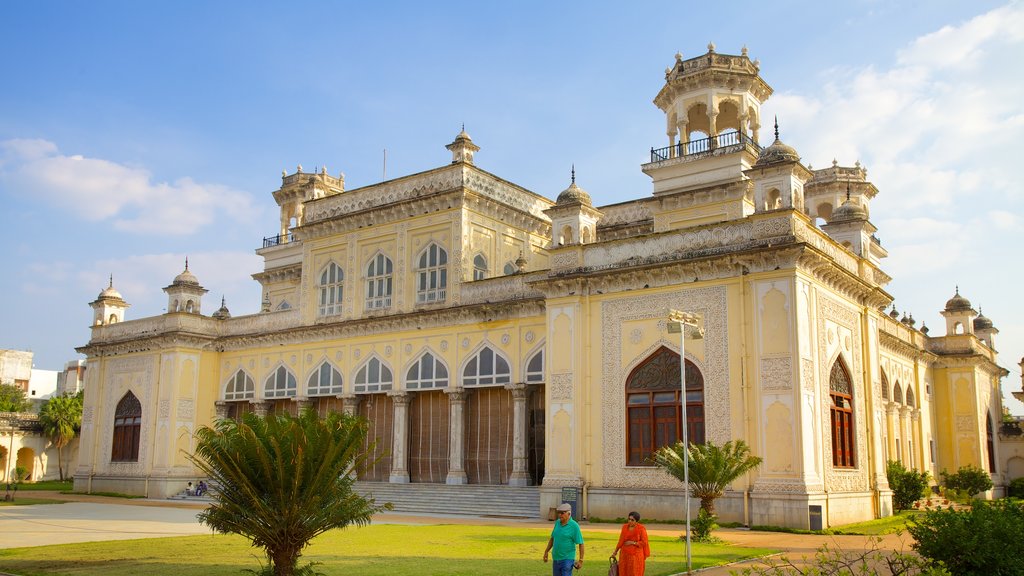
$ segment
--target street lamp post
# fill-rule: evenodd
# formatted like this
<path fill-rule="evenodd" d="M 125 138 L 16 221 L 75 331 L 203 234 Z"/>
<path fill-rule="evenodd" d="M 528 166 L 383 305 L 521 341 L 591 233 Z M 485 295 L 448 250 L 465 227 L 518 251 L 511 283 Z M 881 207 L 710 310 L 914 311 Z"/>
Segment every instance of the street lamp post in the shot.
<path fill-rule="evenodd" d="M 676 310 L 669 310 L 668 319 L 668 333 L 680 333 L 680 365 L 681 387 L 682 437 L 683 446 L 687 451 L 683 458 L 684 470 L 684 497 L 686 522 L 685 541 L 687 568 L 687 574 L 691 573 L 692 569 L 690 513 L 690 496 L 688 454 L 689 445 L 688 432 L 688 418 L 686 402 L 686 378 L 685 355 L 686 326 L 691 326 L 699 331 L 699 315 L 683 312 Z"/>

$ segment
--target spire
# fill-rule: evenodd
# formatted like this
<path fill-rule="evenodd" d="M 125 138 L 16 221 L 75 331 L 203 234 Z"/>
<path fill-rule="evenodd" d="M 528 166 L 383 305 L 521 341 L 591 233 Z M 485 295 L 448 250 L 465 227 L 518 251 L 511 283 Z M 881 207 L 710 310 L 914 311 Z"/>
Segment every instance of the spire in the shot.
<path fill-rule="evenodd" d="M 779 141 L 779 127 L 777 115 L 776 115 L 774 119 L 774 129 L 775 139 Z"/>
<path fill-rule="evenodd" d="M 109 279 L 109 283 L 108 288 L 113 288 L 112 274 L 111 272 Z"/>
<path fill-rule="evenodd" d="M 847 179 L 846 186 L 846 199 L 848 203 L 851 199 L 850 181 L 848 180 Z"/>
<path fill-rule="evenodd" d="M 575 184 L 575 170 L 574 163 L 572 164 L 571 173 L 571 184 Z"/>
<path fill-rule="evenodd" d="M 188 271 L 188 258 L 186 255 L 185 260 L 185 271 Z"/>

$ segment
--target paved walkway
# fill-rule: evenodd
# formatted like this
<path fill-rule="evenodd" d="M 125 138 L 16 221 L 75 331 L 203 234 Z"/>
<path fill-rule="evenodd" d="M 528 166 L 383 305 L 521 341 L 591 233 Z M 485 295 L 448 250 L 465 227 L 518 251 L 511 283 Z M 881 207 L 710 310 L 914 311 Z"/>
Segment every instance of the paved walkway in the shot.
<path fill-rule="evenodd" d="M 76 494 L 62 494 L 54 492 L 23 492 L 24 497 L 65 500 L 65 505 L 0 506 L 0 548 L 26 547 L 66 543 L 209 534 L 211 529 L 200 524 L 195 516 L 205 507 L 204 503 L 173 500 L 128 499 Z M 812 556 L 821 545 L 849 550 L 864 550 L 871 538 L 862 536 L 824 536 L 752 531 L 736 529 L 718 529 L 714 534 L 733 545 L 780 549 L 793 560 Z M 548 528 L 551 523 L 541 521 L 447 515 L 423 515 L 384 513 L 374 517 L 373 523 L 427 524 L 512 525 L 526 527 Z M 883 537 L 879 547 L 889 550 L 910 550 L 910 539 L 906 536 L 889 535 Z M 681 526 L 649 524 L 648 531 L 655 535 L 678 536 L 681 532 Z M 741 569 L 743 565 L 732 565 L 700 571 L 701 576 L 720 576 Z M 618 533 L 618 525 L 595 524 L 583 526 L 588 530 Z M 590 558 L 604 565 L 605 558 Z"/>

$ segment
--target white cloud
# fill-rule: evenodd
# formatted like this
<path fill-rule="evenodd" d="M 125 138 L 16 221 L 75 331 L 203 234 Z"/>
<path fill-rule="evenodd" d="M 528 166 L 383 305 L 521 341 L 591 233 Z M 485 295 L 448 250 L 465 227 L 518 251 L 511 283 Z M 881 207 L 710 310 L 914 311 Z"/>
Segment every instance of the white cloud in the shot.
<path fill-rule="evenodd" d="M 993 210 L 988 212 L 988 221 L 998 228 L 1005 230 L 1012 230 L 1017 229 L 1020 225 L 1020 218 L 1014 213 L 1003 210 Z M 986 225 L 983 221 L 980 225 Z"/>
<path fill-rule="evenodd" d="M 37 198 L 92 221 L 112 220 L 116 229 L 137 233 L 185 235 L 193 233 L 224 215 L 240 221 L 251 217 L 255 210 L 248 195 L 222 185 L 198 183 L 187 177 L 171 182 L 155 182 L 147 170 L 102 159 L 61 154 L 54 143 L 43 140 L 8 140 L 0 143 L 0 178 L 8 188 L 26 197 Z"/>

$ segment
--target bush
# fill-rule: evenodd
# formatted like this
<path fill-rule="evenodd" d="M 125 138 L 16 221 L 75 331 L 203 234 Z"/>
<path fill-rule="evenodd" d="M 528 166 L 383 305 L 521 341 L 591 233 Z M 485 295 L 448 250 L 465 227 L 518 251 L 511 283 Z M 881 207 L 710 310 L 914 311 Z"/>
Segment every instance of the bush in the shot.
<path fill-rule="evenodd" d="M 949 474 L 944 470 L 940 473 L 943 485 L 947 488 L 959 491 L 971 496 L 984 492 L 993 488 L 993 484 L 989 473 L 979 468 L 972 465 L 960 467 L 957 472 L 953 474 Z"/>
<path fill-rule="evenodd" d="M 1024 510 L 1018 505 L 1003 500 L 989 503 L 978 501 L 971 509 L 962 511 L 950 510 L 929 511 L 920 519 L 908 526 L 908 530 L 915 539 L 914 549 L 923 556 L 933 561 L 941 561 L 953 573 L 959 575 L 1024 575 L 1024 547 L 1018 544 L 1024 540 Z"/>
<path fill-rule="evenodd" d="M 1008 489 L 1008 496 L 1016 498 L 1024 499 L 1024 477 L 1013 479 L 1009 484 Z"/>
<path fill-rule="evenodd" d="M 901 462 L 889 460 L 887 464 L 886 473 L 889 485 L 893 492 L 893 504 L 896 510 L 906 510 L 911 508 L 914 502 L 924 496 L 929 484 L 930 474 L 926 471 L 921 472 L 906 469 Z"/>
<path fill-rule="evenodd" d="M 691 525 L 694 541 L 701 542 L 707 542 L 711 540 L 711 533 L 717 526 L 716 522 L 717 516 L 709 513 L 703 508 L 700 510 L 697 518 L 693 520 Z"/>

